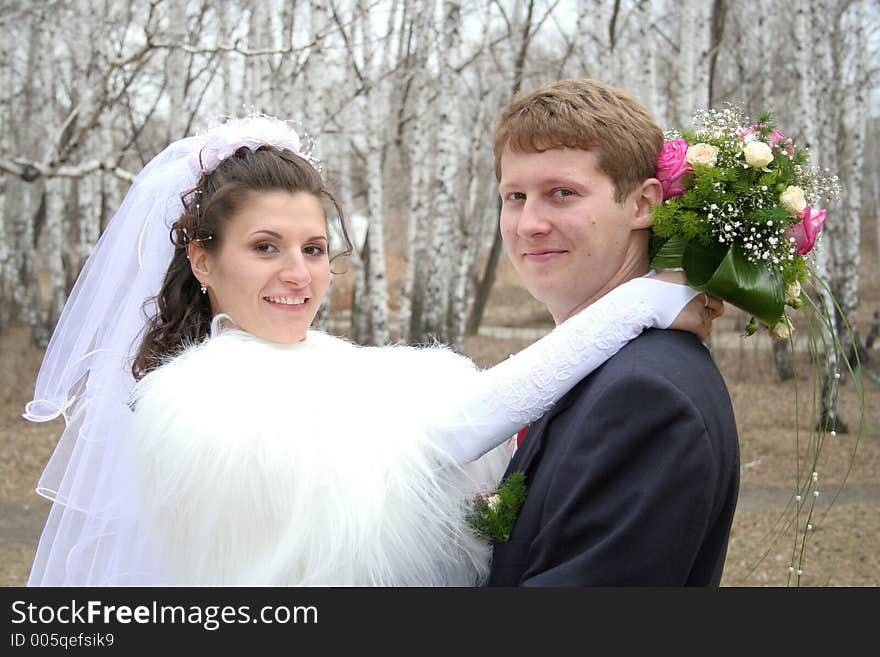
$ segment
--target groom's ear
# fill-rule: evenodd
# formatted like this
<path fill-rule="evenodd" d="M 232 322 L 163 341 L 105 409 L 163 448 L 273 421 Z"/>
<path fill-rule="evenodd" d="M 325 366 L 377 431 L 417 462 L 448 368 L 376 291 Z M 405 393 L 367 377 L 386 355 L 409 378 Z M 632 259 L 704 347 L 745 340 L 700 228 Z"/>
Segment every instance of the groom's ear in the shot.
<path fill-rule="evenodd" d="M 651 208 L 654 204 L 662 201 L 662 184 L 655 178 L 649 178 L 641 183 L 634 194 L 635 212 L 634 212 L 632 228 L 634 230 L 650 228 L 652 224 L 651 219 Z"/>

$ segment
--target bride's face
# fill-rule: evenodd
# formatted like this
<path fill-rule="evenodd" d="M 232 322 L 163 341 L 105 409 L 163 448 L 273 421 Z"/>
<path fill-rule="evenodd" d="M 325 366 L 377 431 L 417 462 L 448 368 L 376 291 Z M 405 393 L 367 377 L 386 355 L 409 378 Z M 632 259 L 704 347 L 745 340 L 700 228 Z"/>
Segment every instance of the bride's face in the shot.
<path fill-rule="evenodd" d="M 330 273 L 326 219 L 320 200 L 308 192 L 272 191 L 251 193 L 238 211 L 223 222 L 221 245 L 212 254 L 197 246 L 191 247 L 190 259 L 194 274 L 208 289 L 212 312 L 228 314 L 239 327 L 258 337 L 274 342 L 289 343 L 301 341 L 314 318 L 329 287 Z"/>

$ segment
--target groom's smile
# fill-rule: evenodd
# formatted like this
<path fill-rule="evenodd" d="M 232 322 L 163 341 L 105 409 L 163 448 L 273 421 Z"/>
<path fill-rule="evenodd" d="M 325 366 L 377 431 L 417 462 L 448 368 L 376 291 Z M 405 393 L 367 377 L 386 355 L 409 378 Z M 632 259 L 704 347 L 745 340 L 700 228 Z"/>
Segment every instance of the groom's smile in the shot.
<path fill-rule="evenodd" d="M 526 261 L 538 264 L 546 263 L 554 260 L 561 256 L 569 252 L 561 249 L 534 249 L 523 252 L 523 257 Z"/>

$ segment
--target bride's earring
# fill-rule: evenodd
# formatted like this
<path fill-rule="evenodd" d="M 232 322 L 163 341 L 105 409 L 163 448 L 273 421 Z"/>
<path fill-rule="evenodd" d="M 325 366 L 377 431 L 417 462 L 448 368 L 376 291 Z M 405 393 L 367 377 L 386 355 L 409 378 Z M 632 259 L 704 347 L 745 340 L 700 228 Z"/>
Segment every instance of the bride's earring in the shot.
<path fill-rule="evenodd" d="M 203 282 L 201 285 L 201 292 L 203 295 L 207 293 L 207 288 L 205 284 Z"/>

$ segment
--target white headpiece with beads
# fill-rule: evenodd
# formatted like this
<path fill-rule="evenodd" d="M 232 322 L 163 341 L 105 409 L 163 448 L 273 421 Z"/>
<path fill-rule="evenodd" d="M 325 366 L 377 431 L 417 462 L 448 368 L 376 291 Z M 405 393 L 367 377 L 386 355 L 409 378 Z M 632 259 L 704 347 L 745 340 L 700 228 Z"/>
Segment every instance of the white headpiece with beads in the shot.
<path fill-rule="evenodd" d="M 290 122 L 261 115 L 252 115 L 243 119 L 234 119 L 218 125 L 207 133 L 205 142 L 196 157 L 192 158 L 190 164 L 194 173 L 209 173 L 216 169 L 222 161 L 234 154 L 239 148 L 246 147 L 252 150 L 265 146 L 288 150 L 302 157 L 311 163 L 314 168 L 319 169 L 318 162 L 313 158 L 314 142 L 306 136 L 301 137 Z"/>

